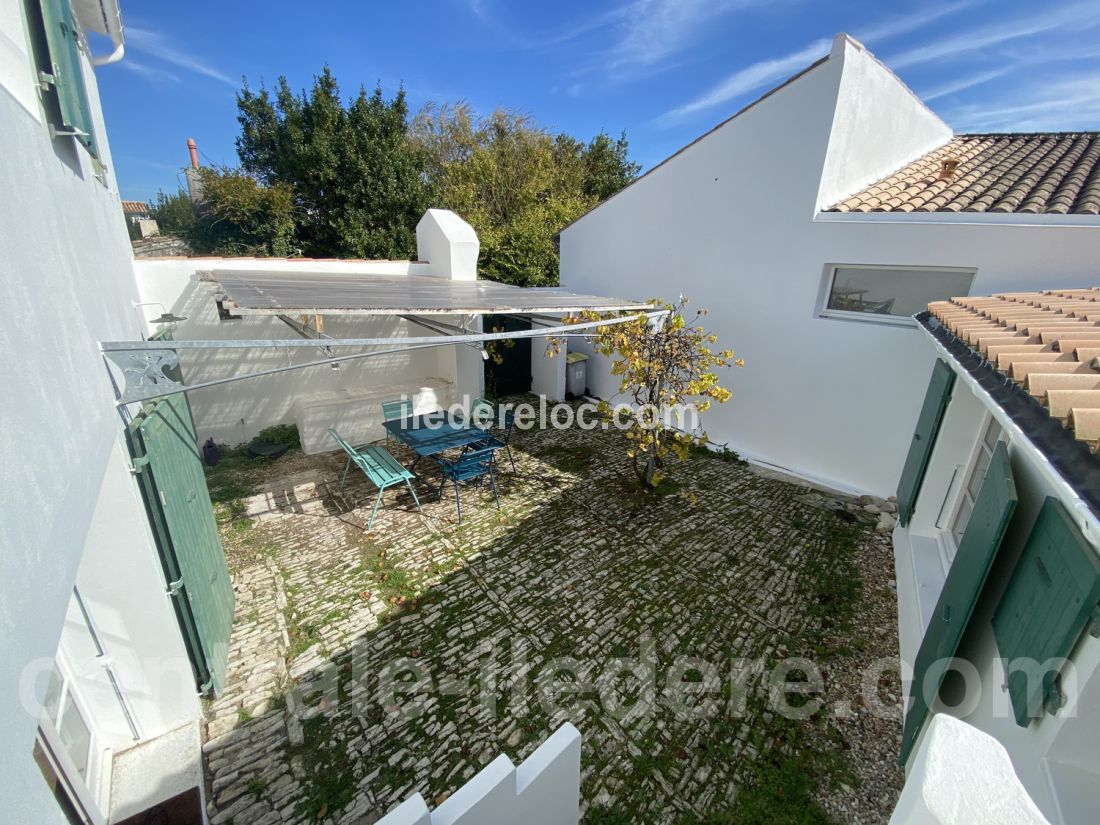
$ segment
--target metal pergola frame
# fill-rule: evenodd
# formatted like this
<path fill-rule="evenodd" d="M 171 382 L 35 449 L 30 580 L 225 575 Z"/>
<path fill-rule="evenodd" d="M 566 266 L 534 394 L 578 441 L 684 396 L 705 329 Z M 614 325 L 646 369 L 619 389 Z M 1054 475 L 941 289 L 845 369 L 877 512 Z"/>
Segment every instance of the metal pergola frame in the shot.
<path fill-rule="evenodd" d="M 100 347 L 105 360 L 119 370 L 123 382 L 121 388 L 116 385 L 116 405 L 120 407 L 177 393 L 301 369 L 414 350 L 444 346 L 465 345 L 481 348 L 488 342 L 510 339 L 553 337 L 587 337 L 596 328 L 631 322 L 641 315 L 652 320 L 667 314 L 666 310 L 640 310 L 623 310 L 623 316 L 579 323 L 495 333 L 451 334 L 433 319 L 433 324 L 441 333 L 434 336 L 337 339 L 295 323 L 288 324 L 301 334 L 311 337 L 287 340 L 277 339 L 114 341 L 101 342 Z M 188 385 L 169 376 L 167 371 L 175 371 L 179 364 L 177 351 L 200 349 L 271 349 L 286 351 L 301 348 L 321 348 L 326 354 L 339 348 L 369 348 L 373 351 L 342 355 L 331 354 L 324 359 L 226 377 Z"/>

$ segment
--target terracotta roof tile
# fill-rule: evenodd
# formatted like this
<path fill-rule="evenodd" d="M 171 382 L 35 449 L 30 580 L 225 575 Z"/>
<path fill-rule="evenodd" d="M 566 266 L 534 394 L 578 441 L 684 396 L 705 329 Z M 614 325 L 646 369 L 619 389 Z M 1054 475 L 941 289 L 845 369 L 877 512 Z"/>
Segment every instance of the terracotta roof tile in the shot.
<path fill-rule="evenodd" d="M 1095 452 L 1100 448 L 1100 319 L 1100 288 L 1026 293 L 1008 293 L 987 297 L 970 296 L 929 304 L 929 310 L 947 329 L 974 349 L 980 351 L 1006 379 L 1016 382 L 1045 406 L 1051 416 L 1058 419 Z"/>
<path fill-rule="evenodd" d="M 1073 427 L 1076 438 L 1089 444 L 1094 451 L 1100 446 L 1100 408 L 1075 408 L 1070 410 L 1068 417 L 1068 424 Z"/>
<path fill-rule="evenodd" d="M 124 214 L 131 215 L 141 215 L 148 214 L 150 210 L 149 204 L 143 201 L 123 200 L 121 202 Z"/>
<path fill-rule="evenodd" d="M 961 135 L 874 184 L 825 210 L 833 212 L 973 212 L 1047 214 L 1100 214 L 1100 132 L 973 134 Z M 938 178 L 944 160 L 957 159 L 959 163 L 951 180 Z"/>

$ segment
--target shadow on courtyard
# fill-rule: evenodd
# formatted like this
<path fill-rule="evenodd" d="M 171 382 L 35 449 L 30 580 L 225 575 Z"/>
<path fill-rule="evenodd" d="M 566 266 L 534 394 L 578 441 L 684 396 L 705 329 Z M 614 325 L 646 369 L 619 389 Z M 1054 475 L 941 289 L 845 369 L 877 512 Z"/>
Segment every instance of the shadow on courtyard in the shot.
<path fill-rule="evenodd" d="M 848 654 L 849 633 L 831 636 L 821 591 L 822 565 L 859 537 L 828 499 L 793 485 L 759 476 L 740 463 L 715 456 L 696 456 L 675 472 L 680 486 L 645 495 L 631 487 L 621 440 L 616 433 L 544 430 L 519 433 L 513 447 L 518 469 L 500 465 L 500 511 L 485 490 L 463 489 L 463 522 L 459 526 L 450 490 L 437 500 L 438 474 L 421 461 L 421 516 L 407 493 L 388 491 L 371 533 L 364 532 L 375 492 L 358 476 L 338 491 L 343 462 L 334 454 L 296 458 L 285 477 L 268 478 L 245 503 L 249 517 L 223 526 L 238 602 L 227 691 L 208 707 L 207 774 L 211 821 L 248 823 L 371 822 L 417 791 L 435 806 L 503 751 L 520 762 L 565 720 L 584 735 L 583 808 L 589 822 L 693 822 L 730 805 L 748 770 L 770 750 L 790 753 L 804 746 L 803 724 L 779 719 L 764 706 L 761 687 L 742 697 L 736 678 L 738 659 L 775 660 L 812 649 L 827 660 Z M 823 784 L 830 779 L 827 760 L 806 760 Z M 682 706 L 643 700 L 676 690 Z"/>

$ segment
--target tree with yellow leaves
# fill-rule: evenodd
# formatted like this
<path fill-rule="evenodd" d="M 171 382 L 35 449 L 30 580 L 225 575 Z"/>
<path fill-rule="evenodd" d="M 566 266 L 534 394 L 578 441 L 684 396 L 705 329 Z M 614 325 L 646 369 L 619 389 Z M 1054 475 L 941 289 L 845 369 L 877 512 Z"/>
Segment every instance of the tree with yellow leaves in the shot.
<path fill-rule="evenodd" d="M 619 391 L 629 402 L 619 406 L 618 420 L 629 414 L 625 434 L 628 444 L 627 453 L 638 479 L 645 488 L 655 488 L 664 477 L 669 456 L 687 459 L 693 449 L 706 444 L 707 436 L 699 421 L 678 413 L 705 412 L 713 402 L 723 403 L 731 397 L 731 391 L 721 386 L 715 370 L 744 365 L 743 359 L 735 358 L 732 350 L 711 350 L 718 337 L 707 332 L 699 322 L 708 312 L 700 308 L 689 321 L 685 315 L 686 299 L 681 295 L 675 303 L 652 299 L 649 305 L 665 313 L 655 318 L 641 315 L 627 322 L 597 328 L 591 338 L 596 351 L 612 359 L 611 373 L 620 377 Z M 594 311 L 564 321 L 574 323 L 600 319 Z M 612 415 L 612 406 L 603 400 L 600 407 L 605 415 Z M 560 348 L 560 342 L 552 342 L 547 352 L 552 355 Z"/>

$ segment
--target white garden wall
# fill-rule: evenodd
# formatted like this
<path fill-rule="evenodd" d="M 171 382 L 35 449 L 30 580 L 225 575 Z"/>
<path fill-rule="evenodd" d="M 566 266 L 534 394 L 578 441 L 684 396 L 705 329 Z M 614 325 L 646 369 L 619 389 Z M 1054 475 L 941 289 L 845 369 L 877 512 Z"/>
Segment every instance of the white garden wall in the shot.
<path fill-rule="evenodd" d="M 561 233 L 561 280 L 565 289 L 639 299 L 688 295 L 693 306 L 711 309 L 706 324 L 747 363 L 725 376 L 734 398 L 703 416 L 710 438 L 744 454 L 839 488 L 884 495 L 893 494 L 933 360 L 917 329 L 817 316 L 818 303 L 827 264 L 974 267 L 977 271 L 971 293 L 1093 284 L 1100 250 L 1100 222 L 1076 219 L 978 222 L 956 215 L 950 222 L 891 217 L 814 214 L 823 196 L 853 189 L 892 164 L 874 145 L 895 142 L 899 167 L 946 132 L 863 48 L 842 39 L 828 59 L 660 165 Z M 618 388 L 605 369 L 590 361 L 590 389 L 609 399 Z"/>
<path fill-rule="evenodd" d="M 378 825 L 530 825 L 576 825 L 579 821 L 581 735 L 573 725 L 565 723 L 517 768 L 505 754 L 499 756 L 434 810 L 430 812 L 421 794 L 416 794 L 379 821 Z"/>
<path fill-rule="evenodd" d="M 329 426 L 338 426 L 344 436 L 359 443 L 383 437 L 379 403 L 408 395 L 426 410 L 483 394 L 483 361 L 477 348 L 445 346 L 370 357 L 343 363 L 335 370 L 323 365 L 188 392 L 200 442 L 212 437 L 220 443 L 235 444 L 249 441 L 265 428 L 280 424 L 299 424 L 306 453 L 324 452 L 336 448 L 324 431 Z M 202 280 L 202 273 L 214 270 L 261 270 L 273 272 L 344 274 L 349 276 L 400 275 L 466 280 L 475 278 L 478 242 L 472 228 L 452 212 L 429 209 L 417 227 L 419 261 L 327 261 L 303 259 L 179 258 L 136 259 L 134 264 L 144 307 L 139 308 L 147 323 L 167 310 L 187 319 L 174 327 L 175 340 L 283 340 L 299 338 L 295 331 L 274 316 L 247 315 L 237 320 L 220 320 L 214 300 L 216 285 Z M 320 347 L 289 350 L 274 348 L 180 350 L 180 364 L 187 385 L 324 359 Z M 325 315 L 324 332 L 336 338 L 432 336 L 433 332 L 396 317 Z M 459 326 L 464 320 L 456 316 L 440 316 L 439 321 Z M 353 350 L 340 348 L 335 355 L 353 354 Z M 480 321 L 464 319 L 476 329 Z M 148 323 L 147 335 L 157 329 Z"/>
<path fill-rule="evenodd" d="M 931 718 L 921 745 L 912 757 L 909 775 L 890 820 L 890 825 L 1021 825 L 1050 825 L 1019 782 L 1007 753 L 997 740 L 977 729 L 950 716 L 939 714 Z"/>

